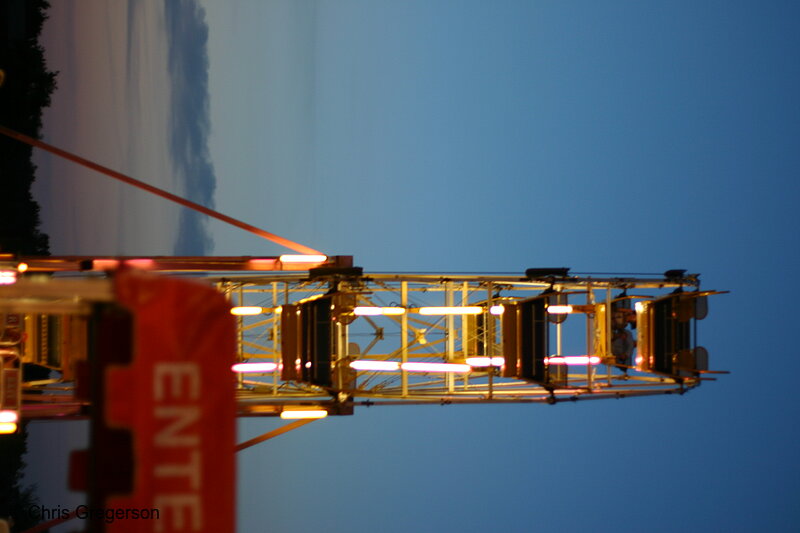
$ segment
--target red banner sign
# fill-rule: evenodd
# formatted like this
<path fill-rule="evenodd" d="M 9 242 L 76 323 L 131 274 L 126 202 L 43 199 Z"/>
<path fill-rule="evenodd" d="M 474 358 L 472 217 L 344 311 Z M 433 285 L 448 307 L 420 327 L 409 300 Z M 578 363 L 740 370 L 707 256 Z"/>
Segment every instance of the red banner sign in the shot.
<path fill-rule="evenodd" d="M 134 313 L 133 360 L 130 366 L 108 368 L 106 372 L 105 416 L 107 425 L 133 431 L 134 468 L 133 491 L 128 495 L 110 497 L 105 503 L 107 509 L 113 509 L 121 518 L 106 525 L 106 531 L 205 532 L 235 531 L 235 381 L 230 369 L 235 357 L 235 325 L 225 298 L 212 287 L 194 282 L 133 272 L 121 272 L 114 277 L 118 302 Z"/>

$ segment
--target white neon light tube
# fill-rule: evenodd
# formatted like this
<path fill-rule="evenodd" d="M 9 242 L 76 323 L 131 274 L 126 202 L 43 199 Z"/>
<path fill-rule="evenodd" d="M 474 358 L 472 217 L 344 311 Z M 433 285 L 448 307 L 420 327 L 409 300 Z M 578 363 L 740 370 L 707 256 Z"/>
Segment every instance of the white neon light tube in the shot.
<path fill-rule="evenodd" d="M 322 254 L 316 255 L 306 255 L 288 254 L 284 254 L 279 257 L 279 261 L 282 263 L 322 263 L 327 260 L 327 256 Z"/>
<path fill-rule="evenodd" d="M 395 361 L 386 361 L 364 360 L 350 362 L 350 367 L 356 370 L 365 371 L 398 371 L 400 368 L 400 363 Z"/>
<path fill-rule="evenodd" d="M 19 417 L 17 412 L 12 410 L 4 410 L 0 412 L 0 423 L 16 423 Z"/>
<path fill-rule="evenodd" d="M 272 372 L 278 369 L 279 365 L 277 363 L 269 362 L 263 362 L 259 363 L 240 363 L 234 364 L 231 368 L 233 372 L 242 373 L 255 373 Z"/>
<path fill-rule="evenodd" d="M 495 357 L 481 356 L 474 356 L 472 357 L 467 357 L 465 360 L 467 364 L 473 367 L 487 367 L 492 366 L 499 367 L 504 365 L 505 361 L 504 357 L 500 357 L 496 356 Z"/>
<path fill-rule="evenodd" d="M 587 356 L 552 356 L 545 359 L 545 364 L 552 365 L 567 365 L 571 366 L 576 365 L 595 365 L 600 364 L 600 357 L 596 356 Z"/>
<path fill-rule="evenodd" d="M 421 307 L 418 312 L 422 315 L 475 315 L 483 312 L 483 308 L 479 306 L 455 306 L 451 307 Z"/>
<path fill-rule="evenodd" d="M 573 312 L 573 307 L 570 305 L 551 305 L 547 307 L 547 312 L 550 314 L 569 314 Z"/>
<path fill-rule="evenodd" d="M 401 315 L 406 312 L 405 308 L 399 307 L 380 307 L 362 306 L 354 307 L 354 314 L 358 316 L 368 316 L 391 315 Z"/>
<path fill-rule="evenodd" d="M 407 362 L 400 365 L 402 370 L 410 372 L 432 372 L 455 373 L 467 373 L 471 371 L 471 367 L 467 364 L 447 363 L 412 362 Z"/>
<path fill-rule="evenodd" d="M 326 417 L 329 413 L 325 410 L 294 410 L 289 409 L 281 411 L 280 417 L 283 419 L 318 419 Z"/>
<path fill-rule="evenodd" d="M 262 307 L 252 306 L 239 306 L 235 307 L 232 307 L 230 311 L 231 314 L 237 316 L 252 316 L 260 314 L 265 311 Z"/>

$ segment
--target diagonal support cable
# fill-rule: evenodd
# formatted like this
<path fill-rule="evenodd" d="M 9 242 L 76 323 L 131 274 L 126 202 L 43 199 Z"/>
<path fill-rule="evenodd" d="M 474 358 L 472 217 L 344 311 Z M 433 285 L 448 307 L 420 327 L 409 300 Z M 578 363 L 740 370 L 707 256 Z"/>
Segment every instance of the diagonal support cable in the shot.
<path fill-rule="evenodd" d="M 276 429 L 244 442 L 236 445 L 235 451 L 237 452 L 283 434 L 319 419 L 301 419 L 287 424 Z"/>
<path fill-rule="evenodd" d="M 16 140 L 41 149 L 110 177 L 118 180 L 189 208 L 259 236 L 302 254 L 313 255 L 320 255 L 321 252 L 266 231 L 196 203 L 103 166 L 72 153 L 58 148 L 42 141 L 25 135 L 0 125 L 0 133 Z"/>

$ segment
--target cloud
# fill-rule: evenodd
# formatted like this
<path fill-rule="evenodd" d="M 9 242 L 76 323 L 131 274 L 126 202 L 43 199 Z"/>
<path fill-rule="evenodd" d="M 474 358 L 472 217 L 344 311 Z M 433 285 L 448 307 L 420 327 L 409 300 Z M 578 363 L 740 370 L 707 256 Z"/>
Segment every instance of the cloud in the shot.
<path fill-rule="evenodd" d="M 209 30 L 204 10 L 197 0 L 176 0 L 165 3 L 165 16 L 169 46 L 168 61 L 171 83 L 170 149 L 176 175 L 183 181 L 185 198 L 213 209 L 216 178 L 208 146 L 210 130 L 208 81 L 209 62 L 207 48 Z M 174 249 L 175 255 L 209 255 L 213 248 L 213 243 L 207 228 L 207 217 L 184 208 L 180 217 L 178 236 Z"/>

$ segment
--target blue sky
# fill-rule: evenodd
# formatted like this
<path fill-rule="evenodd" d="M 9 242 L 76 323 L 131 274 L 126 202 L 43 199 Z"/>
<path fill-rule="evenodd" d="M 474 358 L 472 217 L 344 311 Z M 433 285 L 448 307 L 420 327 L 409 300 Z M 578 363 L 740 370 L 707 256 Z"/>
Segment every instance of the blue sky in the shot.
<path fill-rule="evenodd" d="M 701 273 L 704 287 L 733 291 L 713 299 L 710 317 L 701 325 L 700 342 L 709 349 L 713 367 L 733 372 L 685 396 L 544 406 L 497 406 L 361 409 L 352 417 L 320 421 L 240 454 L 239 531 L 476 531 L 495 530 L 708 531 L 796 530 L 800 514 L 800 465 L 794 453 L 800 404 L 792 393 L 800 362 L 792 337 L 798 248 L 799 155 L 796 146 L 800 125 L 797 7 L 792 2 L 498 2 L 204 2 L 208 27 L 209 153 L 216 180 L 215 204 L 221 211 L 330 254 L 349 254 L 368 271 L 521 271 L 530 266 L 571 266 L 575 271 L 657 272 L 680 267 Z M 275 246 L 213 222 L 207 225 L 217 255 L 279 253 Z M 128 228 L 110 247 L 139 254 L 152 234 L 135 230 L 148 211 L 110 212 L 109 218 Z M 46 122 L 53 142 L 73 127 L 57 100 Z M 158 3 L 130 4 L 151 14 L 139 20 L 142 35 L 159 32 Z M 81 142 L 93 147 L 92 128 L 108 128 L 101 114 L 87 111 Z M 241 421 L 241 441 L 278 425 L 274 420 Z M 62 254 L 72 247 L 90 248 L 77 221 L 74 241 L 58 238 L 53 246 Z M 170 82 L 154 74 L 141 94 L 157 93 Z M 142 147 L 136 161 L 163 160 L 160 149 Z M 169 168 L 153 165 L 154 182 L 170 186 Z M 149 131 L 146 124 L 128 123 L 127 135 Z M 70 87 L 69 75 L 63 72 L 58 84 Z M 100 82 L 91 90 L 114 93 Z"/>

